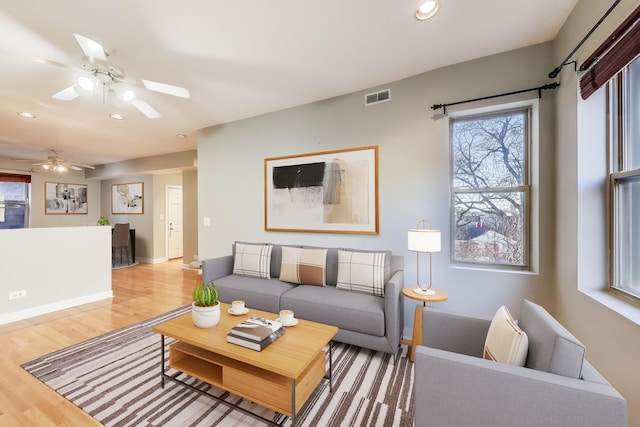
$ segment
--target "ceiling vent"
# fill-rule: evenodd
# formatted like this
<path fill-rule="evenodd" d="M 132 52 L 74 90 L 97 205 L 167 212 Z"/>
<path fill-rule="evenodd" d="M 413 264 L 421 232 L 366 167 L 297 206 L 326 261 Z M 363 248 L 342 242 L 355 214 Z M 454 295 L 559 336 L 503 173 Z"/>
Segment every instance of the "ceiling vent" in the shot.
<path fill-rule="evenodd" d="M 369 106 L 380 103 L 390 101 L 390 88 L 382 91 L 368 94 L 365 95 L 365 106 Z"/>

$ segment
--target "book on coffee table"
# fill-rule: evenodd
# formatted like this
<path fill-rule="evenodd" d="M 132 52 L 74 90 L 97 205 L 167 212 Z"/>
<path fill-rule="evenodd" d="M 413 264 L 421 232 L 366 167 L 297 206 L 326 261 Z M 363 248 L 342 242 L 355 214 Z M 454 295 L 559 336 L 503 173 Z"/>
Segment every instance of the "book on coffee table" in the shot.
<path fill-rule="evenodd" d="M 285 329 L 280 322 L 271 321 L 261 318 L 251 318 L 235 326 L 227 335 L 227 342 L 235 344 L 258 351 L 262 350 L 278 338 L 285 333 Z"/>
<path fill-rule="evenodd" d="M 236 336 L 239 337 L 256 342 L 261 342 L 272 334 L 279 331 L 285 331 L 282 323 L 258 317 L 253 317 L 243 321 L 232 328 L 231 333 Z"/>
<path fill-rule="evenodd" d="M 261 351 L 274 341 L 283 334 L 276 332 L 272 333 L 271 335 L 259 342 L 251 340 L 241 337 L 237 336 L 230 332 L 227 336 L 227 342 L 245 347 L 254 350 Z"/>

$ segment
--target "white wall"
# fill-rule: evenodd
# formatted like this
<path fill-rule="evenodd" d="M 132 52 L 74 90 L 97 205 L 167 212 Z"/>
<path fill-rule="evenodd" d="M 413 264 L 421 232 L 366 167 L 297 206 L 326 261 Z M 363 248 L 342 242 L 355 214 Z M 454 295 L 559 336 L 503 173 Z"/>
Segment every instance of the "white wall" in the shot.
<path fill-rule="evenodd" d="M 608 267 L 607 205 L 606 181 L 605 177 L 607 162 L 604 93 L 597 93 L 586 102 L 581 100 L 578 91 L 578 76 L 570 65 L 561 72 L 561 86 L 558 94 L 557 117 L 557 187 L 556 209 L 558 221 L 556 245 L 557 269 L 555 296 L 556 315 L 586 346 L 588 359 L 627 399 L 629 410 L 629 426 L 640 426 L 640 371 L 638 364 L 640 353 L 640 307 L 636 304 L 616 297 L 606 292 Z M 611 5 L 598 0 L 581 0 L 559 34 L 555 48 L 556 64 L 560 63 Z M 575 56 L 579 64 L 640 4 L 637 0 L 623 0 Z M 624 311 L 628 317 L 618 314 Z"/>
<path fill-rule="evenodd" d="M 112 297 L 111 286 L 111 236 L 109 227 L 90 226 L 86 227 L 43 228 L 0 230 L 0 271 L 2 275 L 0 282 L 0 324 L 7 323 L 98 300 Z M 9 292 L 26 290 L 27 298 L 8 300 Z"/>
<path fill-rule="evenodd" d="M 430 72 L 368 90 L 265 115 L 201 130 L 198 139 L 199 256 L 204 259 L 229 254 L 234 240 L 380 249 L 388 249 L 405 257 L 406 287 L 416 284 L 415 253 L 407 251 L 407 229 L 414 227 L 419 220 L 426 219 L 443 231 L 443 252 L 433 256 L 433 286 L 449 292 L 449 300 L 438 307 L 491 316 L 500 305 L 506 304 L 517 316 L 521 300 L 527 297 L 548 306 L 553 285 L 554 223 L 553 198 L 554 191 L 553 92 L 545 92 L 540 102 L 540 165 L 542 171 L 536 191 L 540 199 L 540 252 L 538 273 L 521 273 L 455 268 L 449 264 L 450 212 L 449 124 L 447 119 L 435 119 L 430 106 L 435 103 L 450 102 L 530 88 L 548 83 L 547 74 L 552 67 L 551 44 L 543 44 Z M 263 163 L 265 158 L 362 146 L 379 145 L 380 235 L 374 236 L 310 233 L 264 232 L 264 198 Z M 375 90 L 391 88 L 391 102 L 364 107 L 364 94 Z M 406 301 L 405 328 L 412 328 L 413 303 Z M 203 217 L 211 217 L 211 227 L 203 227 Z M 427 261 L 422 259 L 424 269 Z"/>

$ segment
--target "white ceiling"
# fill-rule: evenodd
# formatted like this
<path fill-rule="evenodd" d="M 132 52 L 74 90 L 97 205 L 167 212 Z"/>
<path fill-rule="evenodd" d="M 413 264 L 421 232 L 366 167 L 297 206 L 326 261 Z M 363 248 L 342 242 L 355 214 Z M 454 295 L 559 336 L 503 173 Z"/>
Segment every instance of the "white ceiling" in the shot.
<path fill-rule="evenodd" d="M 45 159 L 49 149 L 58 149 L 65 160 L 92 165 L 195 149 L 197 129 L 320 100 L 380 85 L 451 64 L 552 40 L 578 0 L 441 0 L 440 12 L 430 20 L 421 22 L 412 17 L 420 0 L 113 0 L 109 1 L 67 0 L 0 0 L 0 156 Z M 107 115 L 117 109 L 108 102 L 86 96 L 68 102 L 51 99 L 51 95 L 75 83 L 83 54 L 72 34 L 78 33 L 100 42 L 110 53 L 109 59 L 123 68 L 128 78 L 152 80 L 188 88 L 190 100 L 142 90 L 137 95 L 163 115 L 152 121 L 128 104 L 118 110 L 126 119 L 118 122 Z M 37 119 L 19 118 L 17 111 L 30 111 Z M 27 56 L 45 59 L 50 62 L 37 62 Z M 188 134 L 186 139 L 178 139 L 177 133 Z"/>

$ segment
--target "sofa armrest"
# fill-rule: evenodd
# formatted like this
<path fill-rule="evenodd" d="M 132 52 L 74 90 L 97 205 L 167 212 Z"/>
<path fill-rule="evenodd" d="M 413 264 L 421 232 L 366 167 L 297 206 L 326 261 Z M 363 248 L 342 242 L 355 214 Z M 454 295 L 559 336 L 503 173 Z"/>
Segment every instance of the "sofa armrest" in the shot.
<path fill-rule="evenodd" d="M 202 275 L 203 283 L 207 283 L 213 280 L 233 274 L 233 266 L 234 262 L 233 255 L 230 255 L 221 257 L 203 260 L 202 265 L 203 270 Z"/>
<path fill-rule="evenodd" d="M 404 285 L 404 270 L 397 270 L 390 278 L 385 287 L 384 303 L 385 307 L 385 322 L 386 336 L 393 350 L 399 348 L 403 324 L 403 312 L 401 291 Z"/>
<path fill-rule="evenodd" d="M 456 427 L 466 426 L 491 427 L 529 426 L 562 427 L 572 425 L 586 427 L 606 426 L 613 427 L 627 427 L 627 408 L 625 399 L 610 385 L 590 382 L 521 367 L 514 366 L 422 346 L 417 346 L 415 358 L 415 427 L 425 426 Z"/>
<path fill-rule="evenodd" d="M 438 310 L 430 307 L 423 307 L 423 329 L 422 344 L 425 346 L 442 350 L 478 357 L 482 357 L 483 353 L 484 345 L 490 324 L 493 319 L 486 317 L 472 316 L 443 311 Z"/>

